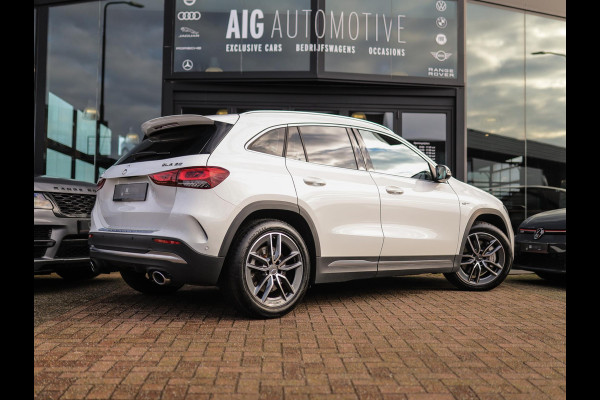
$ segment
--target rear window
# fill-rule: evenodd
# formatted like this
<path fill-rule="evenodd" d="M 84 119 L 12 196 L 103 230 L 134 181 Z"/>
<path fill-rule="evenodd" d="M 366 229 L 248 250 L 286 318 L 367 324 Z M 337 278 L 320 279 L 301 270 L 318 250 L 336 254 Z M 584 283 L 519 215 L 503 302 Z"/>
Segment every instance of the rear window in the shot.
<path fill-rule="evenodd" d="M 145 139 L 117 161 L 115 165 L 132 163 L 146 161 L 166 159 L 176 157 L 199 154 L 210 154 L 234 125 L 216 121 L 214 125 L 194 125 L 178 127 L 164 130 L 150 137 Z"/>

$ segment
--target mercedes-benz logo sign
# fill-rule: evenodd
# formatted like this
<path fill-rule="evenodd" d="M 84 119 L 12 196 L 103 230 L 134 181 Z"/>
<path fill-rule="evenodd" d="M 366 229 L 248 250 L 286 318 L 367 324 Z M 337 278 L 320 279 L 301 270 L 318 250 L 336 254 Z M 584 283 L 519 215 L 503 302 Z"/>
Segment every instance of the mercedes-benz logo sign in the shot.
<path fill-rule="evenodd" d="M 191 6 L 195 4 L 196 0 L 184 0 L 184 4 L 188 6 Z"/>
<path fill-rule="evenodd" d="M 193 67 L 193 62 L 191 60 L 187 59 L 183 61 L 182 66 L 184 70 L 188 71 L 192 69 Z"/>
<path fill-rule="evenodd" d="M 193 21 L 200 20 L 202 14 L 198 11 L 182 11 L 177 14 L 178 20 L 183 21 Z"/>
<path fill-rule="evenodd" d="M 537 240 L 543 236 L 545 232 L 544 228 L 538 228 L 535 232 L 533 238 Z"/>

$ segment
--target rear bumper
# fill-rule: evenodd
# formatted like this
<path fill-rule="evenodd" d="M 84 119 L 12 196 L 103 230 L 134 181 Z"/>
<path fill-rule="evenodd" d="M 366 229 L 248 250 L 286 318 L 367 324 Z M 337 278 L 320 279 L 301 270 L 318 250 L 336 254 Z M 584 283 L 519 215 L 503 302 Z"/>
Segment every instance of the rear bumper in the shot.
<path fill-rule="evenodd" d="M 89 239 L 90 251 L 90 258 L 101 265 L 102 269 L 117 270 L 129 269 L 141 272 L 148 272 L 157 270 L 169 277 L 175 283 L 202 285 L 216 285 L 224 262 L 224 258 L 205 255 L 197 252 L 183 242 L 176 244 L 157 243 L 154 239 L 177 240 L 177 238 L 155 237 L 144 235 L 108 233 L 96 233 Z"/>

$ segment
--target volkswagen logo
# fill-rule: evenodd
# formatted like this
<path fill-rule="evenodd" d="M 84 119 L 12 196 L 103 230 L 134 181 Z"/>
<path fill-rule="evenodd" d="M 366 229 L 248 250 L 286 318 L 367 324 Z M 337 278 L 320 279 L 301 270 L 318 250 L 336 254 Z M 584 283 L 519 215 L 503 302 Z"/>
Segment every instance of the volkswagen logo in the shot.
<path fill-rule="evenodd" d="M 183 21 L 193 21 L 200 20 L 202 14 L 198 11 L 182 11 L 177 14 L 178 20 Z"/>
<path fill-rule="evenodd" d="M 538 228 L 535 232 L 533 238 L 537 240 L 538 239 L 543 236 L 545 232 L 544 228 Z"/>
<path fill-rule="evenodd" d="M 436 4 L 436 9 L 441 12 L 445 11 L 447 6 L 446 2 L 444 1 L 437 1 Z"/>

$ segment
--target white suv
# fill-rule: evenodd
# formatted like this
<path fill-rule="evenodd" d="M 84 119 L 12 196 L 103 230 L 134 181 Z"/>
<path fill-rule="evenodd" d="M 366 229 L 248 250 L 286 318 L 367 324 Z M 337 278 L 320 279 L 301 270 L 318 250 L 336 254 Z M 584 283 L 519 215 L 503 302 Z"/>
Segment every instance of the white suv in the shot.
<path fill-rule="evenodd" d="M 291 310 L 302 298 L 310 284 L 422 273 L 443 273 L 449 281 L 461 289 L 488 290 L 503 282 L 512 265 L 514 240 L 508 214 L 498 198 L 452 178 L 448 167 L 436 164 L 403 139 L 382 125 L 347 117 L 314 113 L 278 111 L 256 111 L 235 115 L 214 116 L 180 115 L 157 118 L 142 124 L 145 139 L 101 176 L 93 211 L 89 242 L 91 258 L 107 270 L 117 270 L 131 287 L 145 293 L 172 293 L 184 284 L 218 285 L 241 311 L 264 317 L 277 317 Z"/>

